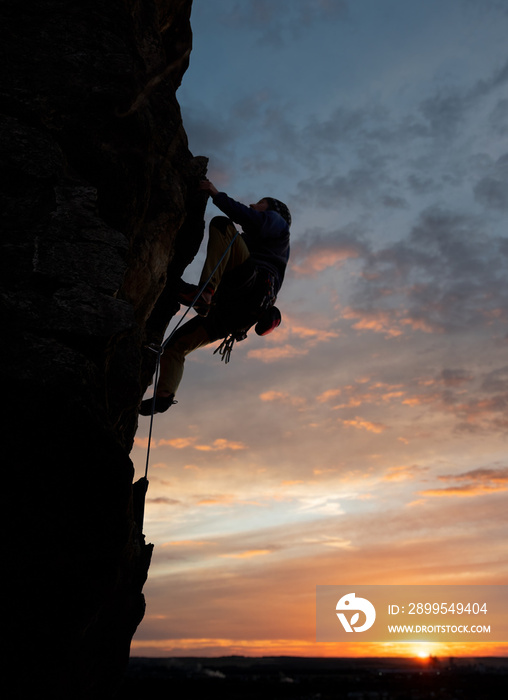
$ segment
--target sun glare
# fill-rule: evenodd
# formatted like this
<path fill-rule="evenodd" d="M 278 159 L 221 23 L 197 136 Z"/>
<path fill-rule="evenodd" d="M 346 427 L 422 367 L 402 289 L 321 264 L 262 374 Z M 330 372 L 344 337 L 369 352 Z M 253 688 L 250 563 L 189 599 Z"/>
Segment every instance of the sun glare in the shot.
<path fill-rule="evenodd" d="M 412 653 L 411 655 L 421 660 L 426 660 L 430 658 L 432 654 L 431 648 L 426 644 L 416 644 L 412 649 Z"/>

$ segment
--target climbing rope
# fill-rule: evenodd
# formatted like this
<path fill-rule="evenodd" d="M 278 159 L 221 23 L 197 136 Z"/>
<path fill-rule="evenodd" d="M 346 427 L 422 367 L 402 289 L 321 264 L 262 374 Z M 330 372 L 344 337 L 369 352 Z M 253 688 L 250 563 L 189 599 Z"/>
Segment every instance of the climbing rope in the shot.
<path fill-rule="evenodd" d="M 155 408 L 156 395 L 160 372 L 160 360 L 165 348 L 184 320 L 188 312 L 192 309 L 211 280 L 214 274 L 218 268 L 240 233 L 237 229 L 235 234 L 232 238 L 219 260 L 207 279 L 198 290 L 192 302 L 162 345 L 152 344 L 147 345 L 146 348 L 157 355 L 156 362 L 153 386 L 153 392 L 152 405 L 150 418 L 147 451 L 144 477 L 147 489 L 148 485 L 148 472 Z M 144 508 L 143 506 L 142 518 L 140 526 L 142 531 L 144 514 Z"/>
<path fill-rule="evenodd" d="M 149 426 L 149 431 L 148 440 L 146 461 L 144 478 L 147 481 L 149 463 L 151 440 L 153 425 L 154 414 L 155 410 L 156 392 L 159 377 L 160 369 L 160 360 L 162 353 L 162 346 L 158 346 L 154 382 L 154 391 L 152 401 L 152 407 Z"/>

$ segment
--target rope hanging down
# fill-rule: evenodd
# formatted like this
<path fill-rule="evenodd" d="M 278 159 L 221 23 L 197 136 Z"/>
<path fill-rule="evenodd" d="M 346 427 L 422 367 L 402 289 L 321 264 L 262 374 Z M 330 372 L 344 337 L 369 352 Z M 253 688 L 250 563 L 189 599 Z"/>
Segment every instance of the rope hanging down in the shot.
<path fill-rule="evenodd" d="M 165 348 L 184 320 L 188 312 L 193 308 L 232 246 L 234 242 L 239 235 L 239 231 L 237 229 L 234 235 L 206 281 L 202 285 L 198 290 L 195 297 L 192 302 L 162 345 L 150 344 L 146 346 L 149 350 L 157 354 L 153 388 L 152 408 L 150 418 L 147 452 L 144 478 L 147 483 L 151 442 L 155 409 L 156 394 L 160 371 L 160 360 Z M 141 522 L 141 527 L 143 526 L 143 522 Z"/>

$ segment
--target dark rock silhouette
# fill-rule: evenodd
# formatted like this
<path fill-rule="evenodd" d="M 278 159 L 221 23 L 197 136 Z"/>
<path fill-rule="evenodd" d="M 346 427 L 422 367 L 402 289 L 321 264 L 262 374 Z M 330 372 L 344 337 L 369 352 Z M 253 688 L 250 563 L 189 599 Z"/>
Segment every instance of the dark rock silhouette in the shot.
<path fill-rule="evenodd" d="M 8 593 L 4 603 L 4 640 L 10 649 L 4 680 L 13 684 L 8 697 L 110 698 L 127 663 L 132 636 L 144 613 L 143 589 L 153 546 L 144 542 L 140 519 L 146 482 L 133 483 L 133 467 L 129 456 L 137 426 L 138 405 L 154 369 L 155 355 L 145 350 L 146 343 L 160 341 L 167 323 L 178 308 L 173 285 L 197 251 L 202 237 L 206 197 L 196 186 L 206 171 L 207 159 L 191 156 L 175 93 L 187 68 L 192 41 L 190 23 L 191 0 L 3 0 L 0 6 L 2 56 L 0 98 L 1 239 L 2 377 L 3 400 L 2 437 L 7 551 L 4 555 Z"/>

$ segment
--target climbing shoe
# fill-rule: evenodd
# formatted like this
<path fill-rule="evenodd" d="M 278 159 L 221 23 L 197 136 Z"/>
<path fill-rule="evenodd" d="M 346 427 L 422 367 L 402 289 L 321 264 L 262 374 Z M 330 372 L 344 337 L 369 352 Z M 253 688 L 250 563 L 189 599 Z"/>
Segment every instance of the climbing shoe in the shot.
<path fill-rule="evenodd" d="M 188 306 L 192 306 L 199 315 L 204 316 L 208 314 L 212 301 L 215 290 L 211 284 L 207 284 L 200 296 L 196 299 L 199 289 L 197 285 L 185 283 L 185 287 L 180 292 L 178 296 L 178 301 L 182 304 Z"/>
<path fill-rule="evenodd" d="M 152 413 L 152 409 L 154 414 L 165 412 L 173 404 L 177 403 L 174 399 L 174 394 L 170 394 L 169 396 L 156 396 L 154 402 L 153 398 L 142 400 L 140 407 L 139 414 L 143 416 L 150 416 Z"/>

